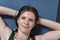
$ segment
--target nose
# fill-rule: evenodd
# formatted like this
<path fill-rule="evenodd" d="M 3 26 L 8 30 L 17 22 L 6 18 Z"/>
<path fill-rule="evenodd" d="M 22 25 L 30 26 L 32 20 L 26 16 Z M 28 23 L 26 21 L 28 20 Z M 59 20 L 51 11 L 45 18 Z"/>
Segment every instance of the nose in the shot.
<path fill-rule="evenodd" d="M 26 26 L 27 25 L 29 24 L 29 20 L 27 18 L 25 21 Z"/>

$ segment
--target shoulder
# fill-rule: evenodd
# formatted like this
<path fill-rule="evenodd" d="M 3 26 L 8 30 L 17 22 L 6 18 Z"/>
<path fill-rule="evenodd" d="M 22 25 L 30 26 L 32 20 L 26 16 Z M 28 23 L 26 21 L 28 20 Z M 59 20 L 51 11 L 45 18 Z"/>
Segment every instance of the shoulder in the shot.
<path fill-rule="evenodd" d="M 6 37 L 9 37 L 11 35 L 12 31 L 8 26 L 6 29 Z"/>
<path fill-rule="evenodd" d="M 37 40 L 42 40 L 43 36 L 44 35 L 36 35 L 35 38 Z"/>
<path fill-rule="evenodd" d="M 3 29 L 0 34 L 1 35 L 1 39 L 6 39 L 7 40 L 10 36 L 12 32 L 12 30 L 8 27 L 6 27 L 4 31 Z"/>

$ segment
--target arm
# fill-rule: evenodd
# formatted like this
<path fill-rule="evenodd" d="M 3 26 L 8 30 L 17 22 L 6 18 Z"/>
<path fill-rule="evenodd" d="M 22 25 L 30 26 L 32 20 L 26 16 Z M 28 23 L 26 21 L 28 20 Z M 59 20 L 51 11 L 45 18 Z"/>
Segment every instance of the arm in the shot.
<path fill-rule="evenodd" d="M 39 24 L 41 24 L 48 27 L 53 29 L 56 30 L 60 30 L 60 23 L 58 23 L 54 21 L 49 20 L 41 18 L 39 20 Z"/>
<path fill-rule="evenodd" d="M 16 12 L 16 16 L 18 12 L 19 11 L 11 9 L 6 7 L 0 6 L 0 15 L 8 15 L 13 16 L 15 14 L 12 14 Z"/>
<path fill-rule="evenodd" d="M 42 38 L 44 40 L 56 40 L 60 39 L 60 31 L 51 31 L 46 33 L 45 33 Z"/>
<path fill-rule="evenodd" d="M 0 36 L 4 39 L 5 38 L 9 38 L 10 35 L 12 31 L 11 29 L 7 27 L 7 24 L 6 26 L 2 18 L 1 17 L 0 15 Z M 7 35 L 6 36 L 6 34 L 7 34 Z"/>
<path fill-rule="evenodd" d="M 3 37 L 7 37 L 7 39 L 10 35 L 12 31 L 11 29 L 6 26 L 8 25 L 6 25 L 1 17 L 1 16 L 0 17 L 0 36 Z M 15 11 L 17 10 L 15 10 L 8 8 L 0 6 L 0 15 L 3 15 L 8 15 L 13 16 L 14 11 Z M 17 11 L 16 15 L 18 12 L 19 11 Z M 7 34 L 7 35 L 6 36 L 6 34 Z"/>
<path fill-rule="evenodd" d="M 42 35 L 39 35 L 35 36 L 36 40 L 56 40 L 60 39 L 60 31 L 50 31 Z"/>

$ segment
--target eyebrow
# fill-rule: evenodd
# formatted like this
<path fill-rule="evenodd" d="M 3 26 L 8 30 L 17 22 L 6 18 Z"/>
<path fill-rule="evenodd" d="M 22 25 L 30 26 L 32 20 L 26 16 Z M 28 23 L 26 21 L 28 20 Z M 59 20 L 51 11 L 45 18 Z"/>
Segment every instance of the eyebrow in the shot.
<path fill-rule="evenodd" d="M 29 19 L 33 19 L 34 21 L 34 18 L 29 17 Z M 27 17 L 23 15 L 22 17 Z"/>

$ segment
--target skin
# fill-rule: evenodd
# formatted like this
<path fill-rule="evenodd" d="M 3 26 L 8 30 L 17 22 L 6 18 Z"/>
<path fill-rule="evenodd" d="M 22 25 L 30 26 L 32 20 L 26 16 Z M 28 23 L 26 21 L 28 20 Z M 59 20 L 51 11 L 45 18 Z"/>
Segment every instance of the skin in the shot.
<path fill-rule="evenodd" d="M 33 12 L 27 11 L 21 13 L 21 16 L 18 19 L 17 22 L 18 23 L 18 32 L 16 33 L 17 34 L 15 39 L 19 40 L 19 39 L 21 40 L 21 38 L 20 37 L 24 38 L 22 36 L 24 35 L 26 38 L 28 38 L 29 34 L 32 28 L 35 26 L 35 15 L 33 14 Z M 6 31 L 8 30 L 8 28 L 6 28 Z M 25 40 L 25 39 L 22 39 L 22 40 Z M 11 30 L 9 30 L 10 32 Z M 9 34 L 11 34 L 11 32 Z M 4 32 L 2 31 L 2 32 Z M 5 25 L 5 24 L 4 25 Z M 1 29 L 2 30 L 2 29 Z M 8 32 L 7 32 L 8 33 Z M 3 38 L 2 39 L 3 39 Z M 26 39 L 27 40 L 27 39 Z"/>
<path fill-rule="evenodd" d="M 23 37 L 24 35 L 27 39 L 32 28 L 35 26 L 35 15 L 33 14 L 33 12 L 30 12 L 30 11 L 25 11 L 25 12 L 22 12 L 21 16 L 19 17 L 19 19 L 17 20 L 18 26 L 19 26 L 17 34 L 19 34 L 17 35 L 18 37 L 15 38 L 19 39 L 20 38 L 20 40 L 21 40 L 21 38 L 23 38 L 22 40 L 25 40 Z M 20 38 L 20 37 L 22 37 Z M 26 39 L 26 40 L 28 40 Z"/>
<path fill-rule="evenodd" d="M 58 23 L 54 21 L 48 20 L 47 19 L 40 18 L 38 22 L 39 22 L 39 24 L 41 24 L 47 27 L 52 28 L 53 29 L 53 31 L 50 31 L 42 35 L 37 35 L 35 37 L 36 40 L 57 40 L 60 39 L 60 23 Z M 28 21 L 28 18 L 30 19 L 31 15 L 29 13 L 30 17 L 27 17 L 25 16 L 26 17 L 26 20 L 25 19 L 23 20 L 23 19 L 21 19 L 22 20 L 21 23 L 20 23 L 20 21 L 19 21 L 21 17 L 20 16 L 17 22 L 19 26 L 18 32 L 16 33 L 17 36 L 16 36 L 16 39 L 15 40 L 17 39 L 17 40 L 27 40 L 28 37 L 31 29 L 34 27 L 35 24 L 33 23 L 34 25 L 33 26 L 31 26 L 32 25 L 30 22 L 30 21 Z M 0 36 L 1 36 L 2 40 L 8 40 L 8 38 L 9 38 L 12 32 L 12 30 L 6 26 L 2 18 L 0 17 Z M 10 15 L 10 16 L 13 16 L 13 14 L 12 14 L 14 11 L 17 11 L 12 9 L 14 9 L 6 8 L 6 7 L 2 7 L 2 6 L 0 6 L 0 15 Z M 28 28 L 25 27 L 23 28 L 20 24 L 24 24 L 24 25 L 27 25 L 25 22 L 25 21 L 27 21 L 27 23 L 29 23 L 28 25 L 29 27 Z M 34 14 L 31 11 L 32 15 Z M 17 15 L 18 11 L 17 12 L 16 15 Z M 25 12 L 22 13 L 25 14 Z M 23 23 L 22 21 L 24 21 Z M 24 39 L 23 39 L 24 36 Z M 27 30 L 29 30 L 27 31 Z M 25 20 L 25 21 L 24 20 Z M 24 24 L 25 23 L 25 24 Z M 21 26 L 21 27 L 20 26 Z M 2 30 L 3 29 L 3 30 Z M 7 35 L 6 35 L 7 34 Z"/>
<path fill-rule="evenodd" d="M 18 20 L 17 20 L 19 28 L 17 29 L 20 29 L 23 33 L 27 34 L 30 33 L 31 29 L 35 26 L 35 14 L 34 16 L 33 12 L 27 11 L 26 12 L 22 12 L 22 13 Z"/>

